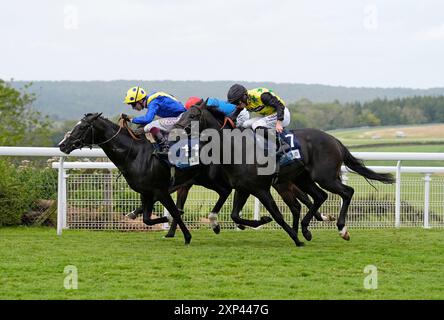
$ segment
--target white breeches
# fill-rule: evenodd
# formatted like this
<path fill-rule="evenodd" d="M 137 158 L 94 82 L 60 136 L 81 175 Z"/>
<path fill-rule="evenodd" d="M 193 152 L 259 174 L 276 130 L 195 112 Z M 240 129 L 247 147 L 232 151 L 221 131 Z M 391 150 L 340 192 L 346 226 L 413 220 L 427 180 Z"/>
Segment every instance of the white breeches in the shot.
<path fill-rule="evenodd" d="M 156 127 L 164 131 L 169 132 L 172 128 L 179 120 L 181 116 L 180 114 L 178 117 L 176 117 L 162 118 L 151 122 L 144 127 L 144 131 L 148 133 L 149 132 L 151 128 Z"/>
<path fill-rule="evenodd" d="M 254 130 L 258 127 L 265 127 L 270 129 L 274 129 L 276 127 L 277 117 L 277 113 L 276 113 L 271 114 L 271 115 L 263 117 L 255 117 L 248 120 L 243 123 L 243 127 L 245 128 L 249 128 L 250 127 Z M 288 108 L 284 108 L 284 118 L 282 122 L 282 127 L 285 127 L 284 128 L 290 124 L 291 117 Z"/>

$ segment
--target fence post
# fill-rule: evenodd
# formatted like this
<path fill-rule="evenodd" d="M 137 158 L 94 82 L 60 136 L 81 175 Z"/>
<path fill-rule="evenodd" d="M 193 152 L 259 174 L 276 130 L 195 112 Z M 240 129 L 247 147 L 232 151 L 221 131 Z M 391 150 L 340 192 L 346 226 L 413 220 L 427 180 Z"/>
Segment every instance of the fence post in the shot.
<path fill-rule="evenodd" d="M 259 198 L 258 200 L 255 196 L 254 201 L 254 218 L 252 219 L 256 220 L 260 220 L 260 203 Z"/>
<path fill-rule="evenodd" d="M 395 227 L 398 228 L 400 227 L 400 221 L 401 201 L 401 161 L 397 161 L 396 176 L 396 185 L 395 206 Z"/>
<path fill-rule="evenodd" d="M 66 174 L 66 171 L 68 170 L 64 169 L 62 171 L 63 176 L 62 191 L 62 219 L 63 223 L 62 224 L 62 228 L 65 229 L 67 228 L 67 177 L 70 175 Z"/>
<path fill-rule="evenodd" d="M 168 222 L 164 222 L 162 227 L 164 230 L 168 230 L 170 226 Z M 170 215 L 169 211 L 164 207 L 164 208 L 163 212 L 165 217 L 169 217 Z"/>
<path fill-rule="evenodd" d="M 254 197 L 254 207 L 253 216 L 253 220 L 260 220 L 260 202 L 258 198 Z M 259 226 L 253 229 L 258 230 L 262 228 L 262 226 Z M 238 230 L 242 230 L 237 227 L 236 229 Z M 240 213 L 241 215 L 241 212 Z"/>
<path fill-rule="evenodd" d="M 424 225 L 423 223 L 424 228 L 430 228 L 429 225 L 429 217 L 430 197 L 430 187 L 431 175 L 429 174 L 425 174 L 424 181 L 425 179 L 425 186 L 424 205 Z"/>
<path fill-rule="evenodd" d="M 58 176 L 58 192 L 57 213 L 57 235 L 61 235 L 62 234 L 63 222 L 63 179 L 64 161 L 64 157 L 62 156 L 59 161 Z"/>

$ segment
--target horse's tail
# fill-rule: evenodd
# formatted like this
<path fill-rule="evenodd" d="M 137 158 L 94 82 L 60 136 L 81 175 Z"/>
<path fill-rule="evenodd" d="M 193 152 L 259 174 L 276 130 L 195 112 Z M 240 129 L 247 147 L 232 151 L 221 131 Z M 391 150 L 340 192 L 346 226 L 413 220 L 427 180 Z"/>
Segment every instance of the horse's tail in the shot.
<path fill-rule="evenodd" d="M 344 155 L 343 158 L 344 164 L 350 169 L 354 171 L 364 177 L 368 179 L 375 180 L 388 184 L 393 183 L 396 181 L 392 174 L 388 173 L 384 174 L 377 173 L 370 169 L 365 166 L 362 160 L 355 158 L 345 146 L 338 140 L 337 140 L 341 146 Z"/>

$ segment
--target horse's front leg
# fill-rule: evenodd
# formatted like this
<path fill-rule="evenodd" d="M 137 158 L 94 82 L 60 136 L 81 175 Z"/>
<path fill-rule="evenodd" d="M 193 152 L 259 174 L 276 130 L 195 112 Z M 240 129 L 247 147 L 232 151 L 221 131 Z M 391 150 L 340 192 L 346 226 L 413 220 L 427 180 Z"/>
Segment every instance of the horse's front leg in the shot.
<path fill-rule="evenodd" d="M 168 222 L 168 218 L 167 217 L 163 217 L 152 219 L 151 218 L 152 213 L 154 205 L 154 196 L 151 194 L 141 194 L 141 198 L 143 209 L 143 222 L 147 225 L 151 226 L 156 224 Z"/>
<path fill-rule="evenodd" d="M 184 235 L 185 243 L 185 244 L 189 244 L 191 240 L 191 234 L 185 225 L 182 219 L 179 211 L 169 193 L 168 190 L 157 190 L 156 193 L 156 197 L 169 212 L 171 216 L 178 224 Z M 166 218 L 168 222 L 168 218 L 164 217 L 162 218 Z"/>
<path fill-rule="evenodd" d="M 214 233 L 219 234 L 221 229 L 219 224 L 218 221 L 218 215 L 222 207 L 231 193 L 231 188 L 227 188 L 222 186 L 214 185 L 213 188 L 218 194 L 219 198 L 210 213 L 208 217 L 210 221 L 211 227 L 214 232 Z"/>
<path fill-rule="evenodd" d="M 192 185 L 186 185 L 188 186 L 180 187 L 177 191 L 177 198 L 176 205 L 180 213 L 182 214 L 184 213 L 184 209 L 185 203 L 186 202 L 189 191 L 191 189 Z M 167 238 L 171 238 L 175 236 L 175 234 L 177 227 L 177 223 L 174 219 L 171 223 L 171 224 L 170 228 L 168 232 L 165 236 Z"/>
<path fill-rule="evenodd" d="M 297 235 L 298 231 L 299 223 L 301 208 L 301 206 L 297 199 L 296 195 L 293 192 L 292 185 L 289 183 L 281 183 L 283 184 L 279 184 L 273 185 L 273 186 L 279 194 L 283 200 L 289 208 L 292 214 L 293 218 L 293 224 L 292 226 L 296 233 Z"/>

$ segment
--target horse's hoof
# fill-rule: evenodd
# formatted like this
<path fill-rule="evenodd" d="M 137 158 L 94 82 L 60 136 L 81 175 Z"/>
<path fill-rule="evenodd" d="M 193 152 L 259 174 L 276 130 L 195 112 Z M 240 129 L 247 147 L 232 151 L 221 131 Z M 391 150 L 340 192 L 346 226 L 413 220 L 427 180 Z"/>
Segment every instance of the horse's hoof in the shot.
<path fill-rule="evenodd" d="M 168 233 L 163 237 L 168 238 L 174 238 L 175 234 L 172 234 Z"/>
<path fill-rule="evenodd" d="M 217 225 L 213 227 L 213 230 L 215 234 L 219 234 L 221 229 L 220 226 L 221 225 Z"/>
<path fill-rule="evenodd" d="M 350 240 L 350 236 L 349 232 L 345 232 L 347 233 L 343 236 L 342 237 L 344 240 L 349 241 Z"/>
<path fill-rule="evenodd" d="M 131 212 L 125 215 L 125 217 L 126 217 L 133 220 L 137 218 L 137 213 L 136 215 L 134 211 L 132 212 Z"/>
<path fill-rule="evenodd" d="M 343 228 L 340 232 L 339 230 L 339 234 L 344 240 L 349 241 L 350 239 L 350 235 L 347 229 L 347 227 L 343 227 Z"/>
<path fill-rule="evenodd" d="M 264 224 L 268 223 L 274 220 L 270 217 L 268 216 L 264 216 L 262 217 L 261 217 L 260 221 Z"/>
<path fill-rule="evenodd" d="M 241 230 L 245 230 L 247 228 L 243 225 L 238 224 L 237 227 L 237 228 Z"/>
<path fill-rule="evenodd" d="M 304 242 L 298 241 L 296 242 L 295 242 L 297 247 L 301 247 L 305 245 Z"/>
<path fill-rule="evenodd" d="M 325 218 L 327 219 L 323 221 L 336 221 L 336 218 L 333 216 L 329 214 L 325 215 L 322 215 L 323 219 Z"/>
<path fill-rule="evenodd" d="M 304 237 L 307 241 L 311 241 L 312 239 L 312 235 L 310 231 L 308 230 L 304 231 L 302 231 L 302 233 Z"/>

